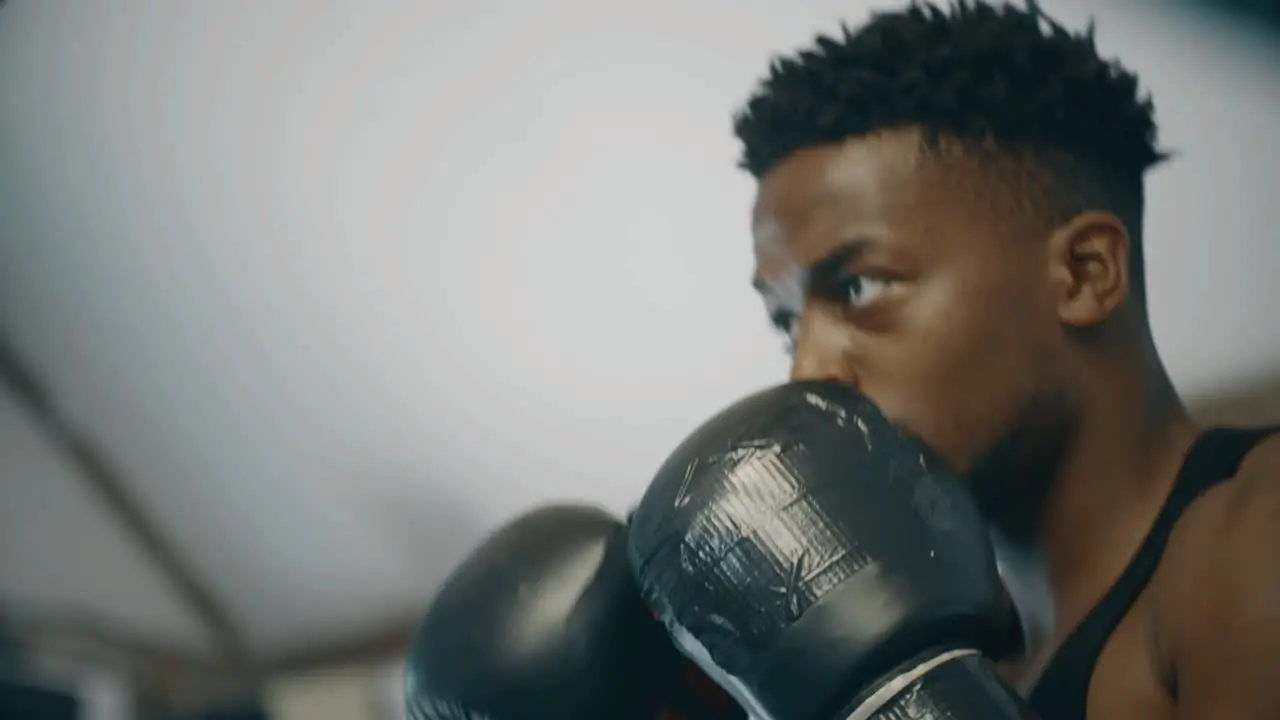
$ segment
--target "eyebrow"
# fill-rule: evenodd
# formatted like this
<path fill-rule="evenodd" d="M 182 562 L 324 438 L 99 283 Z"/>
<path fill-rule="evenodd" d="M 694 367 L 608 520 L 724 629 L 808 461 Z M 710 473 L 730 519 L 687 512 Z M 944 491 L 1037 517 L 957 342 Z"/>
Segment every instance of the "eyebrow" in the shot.
<path fill-rule="evenodd" d="M 814 261 L 805 269 L 803 287 L 828 285 L 845 272 L 845 267 L 853 260 L 865 254 L 879 243 L 876 239 L 864 236 L 850 239 L 839 244 L 823 256 Z M 768 287 L 763 277 L 758 272 L 752 276 L 752 286 L 757 292 L 764 293 Z"/>

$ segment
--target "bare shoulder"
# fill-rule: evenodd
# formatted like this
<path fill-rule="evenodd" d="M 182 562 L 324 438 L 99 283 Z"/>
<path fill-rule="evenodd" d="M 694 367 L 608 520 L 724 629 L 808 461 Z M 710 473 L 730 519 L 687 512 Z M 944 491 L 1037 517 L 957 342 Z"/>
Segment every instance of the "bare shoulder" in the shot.
<path fill-rule="evenodd" d="M 1180 575 L 1185 572 L 1199 572 L 1209 565 L 1218 566 L 1226 544 L 1242 541 L 1249 532 L 1272 529 L 1280 517 L 1275 514 L 1280 507 L 1280 433 L 1260 442 L 1246 457 L 1234 478 L 1211 489 L 1193 503 L 1179 520 L 1170 538 L 1162 564 L 1161 574 Z"/>
<path fill-rule="evenodd" d="M 1275 559 L 1280 543 L 1280 436 L 1274 436 L 1260 443 L 1246 458 L 1235 478 L 1206 492 L 1183 515 L 1174 530 L 1151 588 L 1157 651 L 1180 705 L 1221 711 L 1235 706 L 1248 718 L 1259 712 L 1280 712 L 1280 684 L 1274 682 L 1274 669 L 1280 666 L 1280 565 Z M 1233 688 L 1237 698 L 1229 702 L 1222 697 L 1228 688 Z M 1199 711 L 1188 710 L 1186 717 L 1200 717 Z"/>
<path fill-rule="evenodd" d="M 1280 482 L 1280 430 L 1260 443 L 1250 453 L 1246 458 L 1241 468 L 1240 475 L 1242 479 L 1268 480 L 1273 487 Z"/>

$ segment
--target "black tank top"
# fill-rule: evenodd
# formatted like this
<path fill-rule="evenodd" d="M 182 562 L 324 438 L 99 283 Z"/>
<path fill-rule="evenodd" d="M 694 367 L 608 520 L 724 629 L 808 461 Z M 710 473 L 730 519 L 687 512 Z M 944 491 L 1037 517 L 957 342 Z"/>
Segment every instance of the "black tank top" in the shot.
<path fill-rule="evenodd" d="M 1030 695 L 1030 704 L 1043 720 L 1086 720 L 1087 693 L 1096 662 L 1107 640 L 1152 578 L 1176 522 L 1185 510 L 1206 490 L 1235 475 L 1243 459 L 1258 442 L 1280 428 L 1248 429 L 1217 428 L 1207 431 L 1193 444 L 1184 461 L 1171 492 L 1148 534 L 1130 562 L 1113 586 L 1067 637 L 1046 667 Z"/>

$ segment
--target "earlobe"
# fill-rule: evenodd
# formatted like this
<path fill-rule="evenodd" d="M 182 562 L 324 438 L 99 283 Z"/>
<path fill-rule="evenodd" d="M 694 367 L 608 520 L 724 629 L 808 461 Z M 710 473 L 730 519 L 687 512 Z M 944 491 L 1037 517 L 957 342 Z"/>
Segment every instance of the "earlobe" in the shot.
<path fill-rule="evenodd" d="M 1078 215 L 1055 231 L 1051 238 L 1052 274 L 1059 288 L 1058 307 L 1060 318 L 1064 324 L 1079 327 L 1089 327 L 1103 322 L 1123 304 L 1130 292 L 1129 257 L 1130 237 L 1125 225 L 1117 216 L 1107 213 L 1091 212 Z"/>

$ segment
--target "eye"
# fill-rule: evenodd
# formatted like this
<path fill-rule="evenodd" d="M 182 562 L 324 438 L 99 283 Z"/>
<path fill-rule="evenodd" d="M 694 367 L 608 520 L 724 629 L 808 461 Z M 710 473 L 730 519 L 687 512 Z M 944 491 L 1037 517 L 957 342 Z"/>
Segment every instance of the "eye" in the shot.
<path fill-rule="evenodd" d="M 841 284 L 841 290 L 844 302 L 853 307 L 859 307 L 873 302 L 883 293 L 892 287 L 893 281 L 861 275 L 848 275 Z"/>

